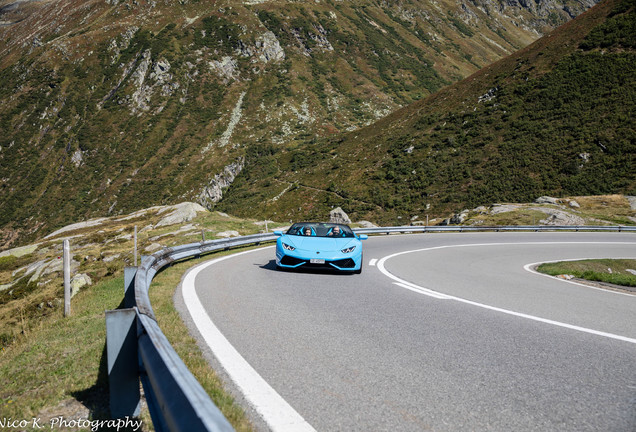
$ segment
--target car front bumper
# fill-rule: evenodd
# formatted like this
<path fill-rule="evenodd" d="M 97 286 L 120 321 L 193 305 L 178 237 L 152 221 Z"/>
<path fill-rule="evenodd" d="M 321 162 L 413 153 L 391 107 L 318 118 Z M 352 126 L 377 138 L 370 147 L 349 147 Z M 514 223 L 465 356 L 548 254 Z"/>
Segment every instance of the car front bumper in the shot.
<path fill-rule="evenodd" d="M 317 255 L 316 252 L 299 250 L 291 251 L 284 251 L 277 247 L 276 256 L 276 263 L 278 267 L 294 269 L 299 268 L 326 269 L 344 271 L 356 271 L 360 269 L 362 262 L 361 253 L 344 254 L 340 252 L 323 252 Z"/>

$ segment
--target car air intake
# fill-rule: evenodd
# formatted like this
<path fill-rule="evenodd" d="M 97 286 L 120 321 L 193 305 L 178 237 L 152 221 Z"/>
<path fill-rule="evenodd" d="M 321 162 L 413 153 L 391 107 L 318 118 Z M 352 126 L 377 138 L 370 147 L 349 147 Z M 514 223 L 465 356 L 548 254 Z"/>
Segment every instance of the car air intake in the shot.
<path fill-rule="evenodd" d="M 353 268 L 355 267 L 355 263 L 352 259 L 348 258 L 346 259 L 338 260 L 331 262 L 334 265 L 339 268 Z"/>

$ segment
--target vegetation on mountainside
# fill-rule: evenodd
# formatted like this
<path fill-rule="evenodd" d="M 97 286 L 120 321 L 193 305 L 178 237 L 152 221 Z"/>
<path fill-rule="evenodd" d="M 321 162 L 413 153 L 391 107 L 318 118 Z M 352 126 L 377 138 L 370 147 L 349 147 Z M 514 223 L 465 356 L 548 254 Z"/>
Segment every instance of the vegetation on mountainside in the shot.
<path fill-rule="evenodd" d="M 153 205 L 198 199 L 204 188 L 229 165 L 243 159 L 251 146 L 274 145 L 281 153 L 323 137 L 364 126 L 404 105 L 422 98 L 533 40 L 548 25 L 567 20 L 566 14 L 555 9 L 560 18 L 541 16 L 545 12 L 509 5 L 495 11 L 443 1 L 430 8 L 429 0 L 413 0 L 397 3 L 359 1 L 307 3 L 271 2 L 246 5 L 233 2 L 115 2 L 66 0 L 62 2 L 24 2 L 0 10 L 3 25 L 0 29 L 0 202 L 0 247 L 39 237 L 70 220 L 126 212 Z"/>
<path fill-rule="evenodd" d="M 597 7 L 516 55 L 509 57 L 463 81 L 360 131 L 277 155 L 276 175 L 256 180 L 249 166 L 244 171 L 246 179 L 238 180 L 220 205 L 228 211 L 239 214 L 251 190 L 270 191 L 265 195 L 274 196 L 284 187 L 291 187 L 280 199 L 268 201 L 262 206 L 263 214 L 284 214 L 291 218 L 301 214 L 319 214 L 329 207 L 337 204 L 355 217 L 395 223 L 397 215 L 406 218 L 455 211 L 488 203 L 531 201 L 542 195 L 558 196 L 615 193 L 636 194 L 636 132 L 632 122 L 636 87 L 636 54 L 632 48 L 636 12 L 630 2 L 610 1 Z"/>

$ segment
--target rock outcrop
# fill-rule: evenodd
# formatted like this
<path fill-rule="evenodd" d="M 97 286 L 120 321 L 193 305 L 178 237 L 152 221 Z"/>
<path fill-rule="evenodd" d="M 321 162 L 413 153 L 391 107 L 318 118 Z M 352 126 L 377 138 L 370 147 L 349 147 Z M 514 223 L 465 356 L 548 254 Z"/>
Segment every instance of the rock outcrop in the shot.
<path fill-rule="evenodd" d="M 198 212 L 207 212 L 207 209 L 196 203 L 189 202 L 186 202 L 171 206 L 159 211 L 158 214 L 161 214 L 169 210 L 171 210 L 170 214 L 161 219 L 155 226 L 155 228 L 169 225 L 180 224 L 190 221 L 196 217 Z"/>
<path fill-rule="evenodd" d="M 351 224 L 351 221 L 349 217 L 344 211 L 342 208 L 338 207 L 330 211 L 330 222 L 332 223 Z"/>
<path fill-rule="evenodd" d="M 240 158 L 237 162 L 227 165 L 224 169 L 222 173 L 216 175 L 200 193 L 197 201 L 203 206 L 207 208 L 212 208 L 212 206 L 222 198 L 224 189 L 230 186 L 236 177 L 242 170 L 244 166 L 244 159 Z"/>
<path fill-rule="evenodd" d="M 72 277 L 70 281 L 71 294 L 71 298 L 75 296 L 82 288 L 92 285 L 92 279 L 86 274 L 81 273 Z"/>

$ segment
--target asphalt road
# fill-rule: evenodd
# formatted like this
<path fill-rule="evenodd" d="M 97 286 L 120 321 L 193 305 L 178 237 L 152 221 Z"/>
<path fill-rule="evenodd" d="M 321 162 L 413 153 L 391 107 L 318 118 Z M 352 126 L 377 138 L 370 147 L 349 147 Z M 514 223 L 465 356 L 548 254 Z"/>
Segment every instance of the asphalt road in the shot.
<path fill-rule="evenodd" d="M 198 320 L 209 320 L 264 381 L 307 423 L 302 426 L 322 431 L 636 431 L 636 296 L 576 285 L 530 272 L 524 266 L 542 261 L 611 257 L 636 257 L 636 235 L 625 233 L 457 233 L 372 237 L 364 243 L 364 267 L 361 275 L 276 271 L 272 246 L 199 268 L 192 276 L 192 290 L 205 312 L 186 319 L 194 328 Z M 191 312 L 179 291 L 177 304 L 183 311 Z M 214 332 L 200 325 L 204 337 Z M 278 430 L 295 430 L 292 422 Z"/>

